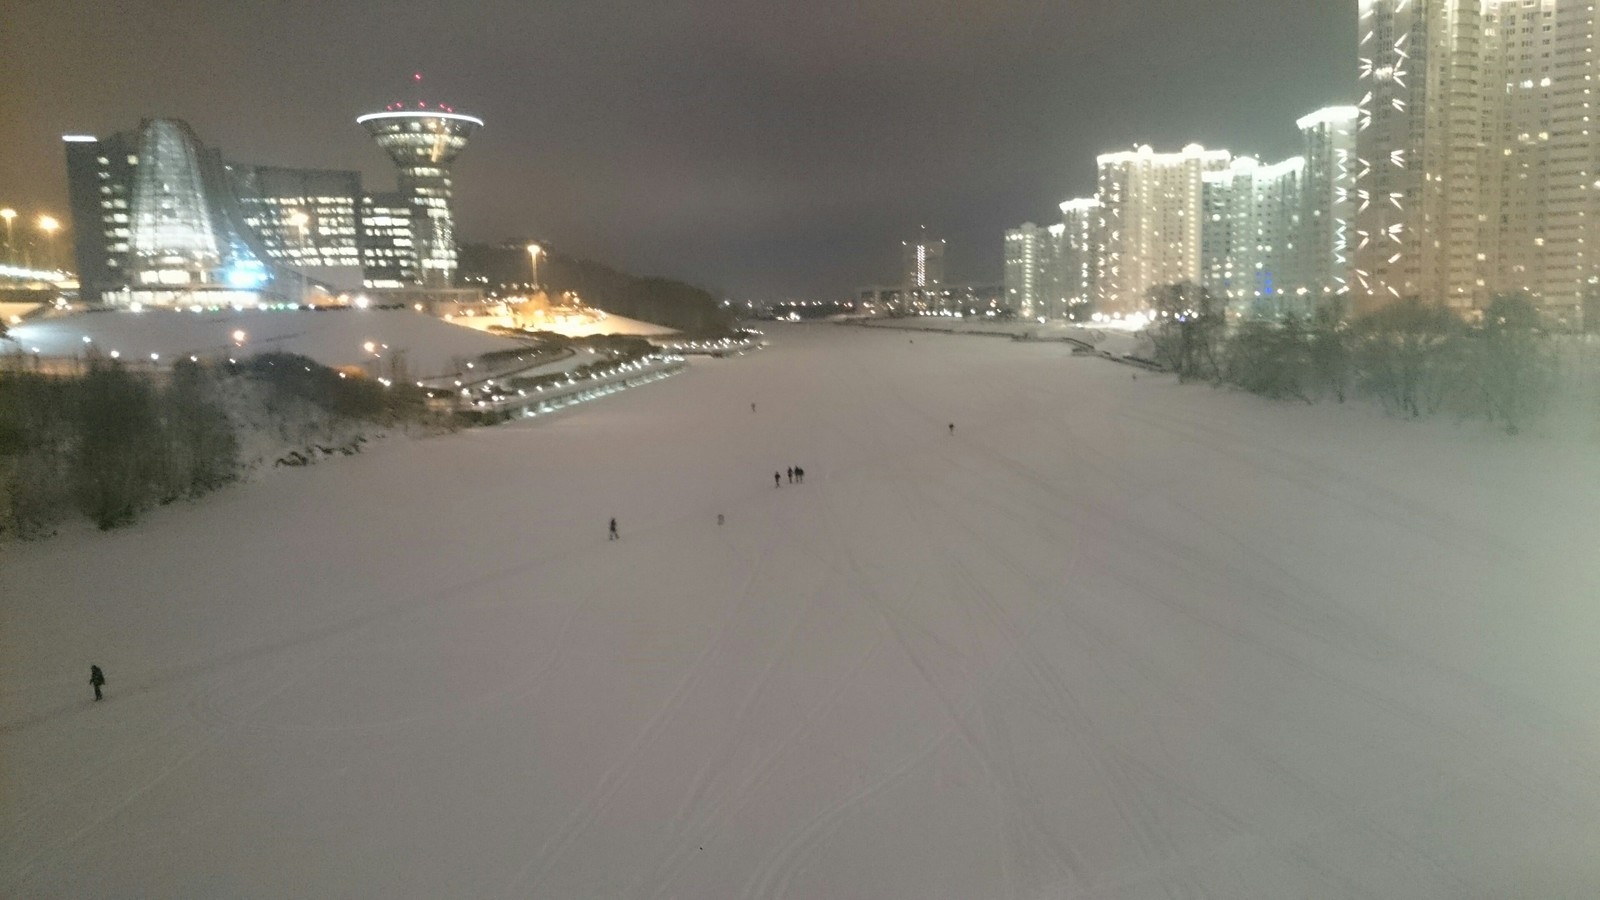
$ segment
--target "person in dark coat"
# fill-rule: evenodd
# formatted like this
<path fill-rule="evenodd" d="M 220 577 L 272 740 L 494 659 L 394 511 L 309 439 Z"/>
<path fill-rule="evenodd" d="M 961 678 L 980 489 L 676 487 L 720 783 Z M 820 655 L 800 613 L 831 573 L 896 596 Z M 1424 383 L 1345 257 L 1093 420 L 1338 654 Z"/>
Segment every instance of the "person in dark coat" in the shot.
<path fill-rule="evenodd" d="M 93 688 L 96 702 L 102 699 L 102 687 L 106 682 L 103 672 L 97 665 L 92 664 L 89 682 Z"/>
<path fill-rule="evenodd" d="M 950 435 L 953 435 L 954 429 L 954 424 L 950 423 L 948 427 Z"/>
<path fill-rule="evenodd" d="M 795 471 L 794 467 L 790 467 L 787 471 L 788 480 L 790 484 L 794 483 L 795 477 Z"/>
<path fill-rule="evenodd" d="M 617 520 L 614 517 L 610 519 L 609 528 L 609 536 L 608 540 L 615 540 L 619 539 Z"/>
<path fill-rule="evenodd" d="M 774 477 L 775 487 L 781 487 L 782 472 L 774 471 Z"/>
<path fill-rule="evenodd" d="M 797 466 L 794 468 L 795 476 L 796 483 L 803 483 L 804 476 L 804 472 L 803 468 Z"/>

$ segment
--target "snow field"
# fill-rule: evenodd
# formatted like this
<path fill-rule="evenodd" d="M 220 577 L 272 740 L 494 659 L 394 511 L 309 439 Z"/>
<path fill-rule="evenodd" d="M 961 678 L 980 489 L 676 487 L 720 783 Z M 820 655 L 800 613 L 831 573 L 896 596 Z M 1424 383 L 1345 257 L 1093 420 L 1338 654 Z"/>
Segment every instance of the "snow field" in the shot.
<path fill-rule="evenodd" d="M 0 896 L 223 896 L 1264 898 L 1590 896 L 1600 884 L 1600 530 L 1592 510 L 1600 485 L 1588 436 L 1505 440 L 1476 425 L 1395 423 L 1364 407 L 1274 405 L 1071 356 L 1069 347 L 814 325 L 770 327 L 768 351 L 735 360 L 696 360 L 684 375 L 555 417 L 421 441 L 390 441 L 358 457 L 263 478 L 108 535 L 82 534 L 0 550 Z M 106 669 L 108 702 L 89 701 L 88 662 Z M 772 487 L 772 470 L 804 465 L 807 483 Z"/>

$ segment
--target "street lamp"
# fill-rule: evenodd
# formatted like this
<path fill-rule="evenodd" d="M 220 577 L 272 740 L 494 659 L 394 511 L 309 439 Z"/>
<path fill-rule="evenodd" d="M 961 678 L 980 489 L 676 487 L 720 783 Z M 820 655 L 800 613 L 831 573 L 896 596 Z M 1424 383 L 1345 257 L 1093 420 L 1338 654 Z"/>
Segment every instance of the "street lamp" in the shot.
<path fill-rule="evenodd" d="M 17 211 L 12 208 L 0 209 L 0 219 L 4 220 L 6 232 L 7 262 L 15 266 L 18 262 L 16 256 L 13 235 L 13 221 L 18 215 Z"/>
<path fill-rule="evenodd" d="M 38 216 L 38 227 L 44 232 L 46 239 L 46 257 L 45 266 L 49 268 L 55 266 L 55 258 L 54 235 L 60 227 L 59 221 L 48 214 Z"/>
<path fill-rule="evenodd" d="M 527 246 L 531 261 L 532 269 L 532 280 L 533 290 L 537 290 L 539 282 L 538 275 L 538 263 L 539 257 L 543 251 L 541 246 L 535 242 Z"/>

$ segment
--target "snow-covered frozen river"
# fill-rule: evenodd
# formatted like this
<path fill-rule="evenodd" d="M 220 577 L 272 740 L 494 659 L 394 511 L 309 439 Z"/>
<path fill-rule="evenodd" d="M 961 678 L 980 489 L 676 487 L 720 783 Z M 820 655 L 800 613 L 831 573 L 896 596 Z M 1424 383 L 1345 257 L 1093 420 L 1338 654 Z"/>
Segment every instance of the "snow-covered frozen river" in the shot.
<path fill-rule="evenodd" d="M 768 327 L 769 351 L 733 361 L 696 360 L 687 374 L 549 419 L 385 446 L 311 469 L 278 471 L 195 504 L 161 510 L 130 530 L 0 548 L 0 897 L 1109 898 L 1581 897 L 1600 893 L 1600 478 L 1592 436 L 1505 439 L 1476 424 L 1393 422 L 1364 407 L 1274 405 L 1070 355 L 1066 346 L 813 325 Z M 105 669 L 107 701 L 91 702 L 89 663 Z M 804 466 L 806 483 L 773 487 L 773 470 Z"/>

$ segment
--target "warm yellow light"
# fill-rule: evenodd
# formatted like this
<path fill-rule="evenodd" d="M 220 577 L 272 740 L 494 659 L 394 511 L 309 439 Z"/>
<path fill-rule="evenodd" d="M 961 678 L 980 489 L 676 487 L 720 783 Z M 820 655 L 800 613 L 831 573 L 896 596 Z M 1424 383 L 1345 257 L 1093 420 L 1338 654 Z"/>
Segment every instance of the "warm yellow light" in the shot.
<path fill-rule="evenodd" d="M 11 208 L 0 209 L 0 218 L 3 218 L 9 224 L 18 214 L 16 210 Z"/>
<path fill-rule="evenodd" d="M 309 217 L 304 211 L 296 210 L 288 218 L 289 224 L 299 228 L 304 228 L 309 222 Z"/>
<path fill-rule="evenodd" d="M 38 220 L 38 224 L 39 228 L 47 233 L 53 233 L 60 228 L 60 224 L 58 220 L 48 215 L 41 215 Z"/>
<path fill-rule="evenodd" d="M 364 350 L 368 353 L 374 353 L 376 349 L 376 343 L 369 341 L 363 344 Z"/>
<path fill-rule="evenodd" d="M 542 253 L 542 247 L 537 244 L 530 244 L 526 247 L 531 256 L 536 257 Z"/>

